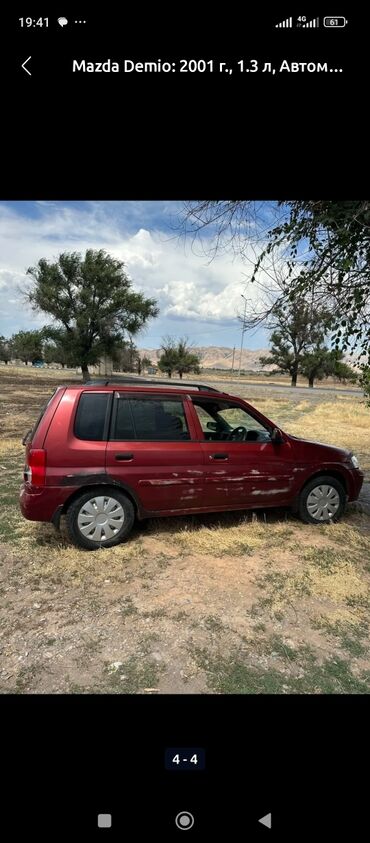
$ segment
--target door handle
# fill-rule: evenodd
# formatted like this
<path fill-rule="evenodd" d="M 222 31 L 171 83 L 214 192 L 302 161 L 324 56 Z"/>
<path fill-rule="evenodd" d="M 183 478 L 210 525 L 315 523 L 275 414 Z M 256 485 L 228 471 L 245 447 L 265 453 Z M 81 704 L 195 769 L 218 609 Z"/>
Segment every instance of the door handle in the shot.
<path fill-rule="evenodd" d="M 217 453 L 210 455 L 210 459 L 226 460 L 229 458 L 229 454 L 220 452 L 217 452 Z"/>
<path fill-rule="evenodd" d="M 125 453 L 119 453 L 115 455 L 115 460 L 120 461 L 128 461 L 133 459 L 133 453 L 127 452 Z"/>

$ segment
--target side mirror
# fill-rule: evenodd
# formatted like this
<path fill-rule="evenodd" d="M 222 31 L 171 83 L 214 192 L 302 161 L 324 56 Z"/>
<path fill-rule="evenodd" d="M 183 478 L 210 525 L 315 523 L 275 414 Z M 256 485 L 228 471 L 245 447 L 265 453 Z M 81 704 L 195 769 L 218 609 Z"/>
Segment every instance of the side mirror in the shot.
<path fill-rule="evenodd" d="M 207 422 L 206 427 L 210 430 L 216 432 L 218 428 L 217 423 L 218 422 Z"/>
<path fill-rule="evenodd" d="M 274 427 L 271 433 L 271 441 L 275 444 L 280 444 L 284 441 L 283 440 L 280 430 L 276 427 Z"/>

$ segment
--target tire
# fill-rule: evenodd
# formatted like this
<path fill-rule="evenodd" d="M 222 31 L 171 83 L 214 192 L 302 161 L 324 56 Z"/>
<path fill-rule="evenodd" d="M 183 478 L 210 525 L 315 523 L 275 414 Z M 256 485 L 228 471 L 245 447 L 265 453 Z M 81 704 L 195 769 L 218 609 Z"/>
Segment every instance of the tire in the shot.
<path fill-rule="evenodd" d="M 135 517 L 134 507 L 130 499 L 118 489 L 102 486 L 93 490 L 85 492 L 72 502 L 66 513 L 66 523 L 70 539 L 77 546 L 89 550 L 112 547 L 125 540 L 131 531 Z M 95 526 L 96 538 L 89 537 Z M 107 507 L 112 517 L 104 517 Z"/>
<path fill-rule="evenodd" d="M 316 524 L 326 524 L 340 519 L 344 511 L 346 502 L 346 497 L 345 490 L 341 482 L 335 478 L 330 476 L 323 475 L 314 478 L 306 484 L 300 495 L 298 505 L 298 513 L 301 520 L 305 523 Z"/>

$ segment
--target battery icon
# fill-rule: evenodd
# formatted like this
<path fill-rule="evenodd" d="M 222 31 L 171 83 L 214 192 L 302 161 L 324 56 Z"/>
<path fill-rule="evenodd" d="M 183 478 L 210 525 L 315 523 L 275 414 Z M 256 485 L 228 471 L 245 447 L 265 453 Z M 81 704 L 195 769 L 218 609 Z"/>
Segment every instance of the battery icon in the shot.
<path fill-rule="evenodd" d="M 324 17 L 323 22 L 324 27 L 331 28 L 341 28 L 346 26 L 348 22 L 348 20 L 346 20 L 344 16 L 338 16 L 336 17 Z"/>

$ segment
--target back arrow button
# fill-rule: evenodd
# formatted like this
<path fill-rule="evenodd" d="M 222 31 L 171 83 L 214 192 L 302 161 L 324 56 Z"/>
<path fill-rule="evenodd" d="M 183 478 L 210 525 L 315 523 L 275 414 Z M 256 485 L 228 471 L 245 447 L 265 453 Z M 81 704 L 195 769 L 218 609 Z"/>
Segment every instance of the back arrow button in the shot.
<path fill-rule="evenodd" d="M 270 829 L 271 829 L 272 823 L 272 817 L 271 813 L 268 813 L 268 814 L 259 819 L 258 822 Z"/>
<path fill-rule="evenodd" d="M 22 65 L 22 69 L 24 69 L 27 74 L 31 76 L 31 72 L 30 71 L 25 65 L 30 61 L 31 57 L 30 55 L 23 63 Z"/>

